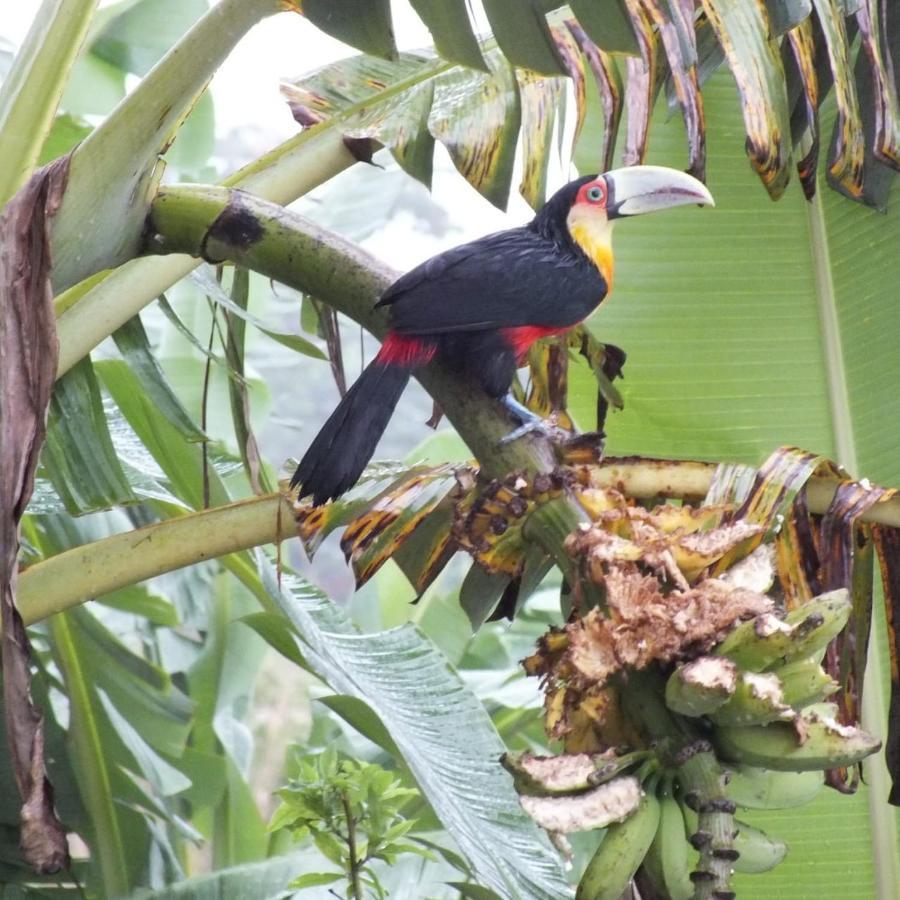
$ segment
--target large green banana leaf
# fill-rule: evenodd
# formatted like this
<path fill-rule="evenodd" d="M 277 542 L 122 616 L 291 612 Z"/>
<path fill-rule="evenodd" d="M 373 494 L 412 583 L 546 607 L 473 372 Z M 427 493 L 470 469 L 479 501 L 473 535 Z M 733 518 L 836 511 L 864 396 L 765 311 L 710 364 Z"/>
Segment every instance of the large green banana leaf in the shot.
<path fill-rule="evenodd" d="M 594 0 L 563 5 L 553 0 L 485 0 L 485 10 L 497 46 L 484 59 L 473 53 L 471 25 L 464 4 L 444 4 L 438 16 L 433 2 L 414 3 L 452 67 L 416 73 L 415 56 L 398 56 L 392 41 L 373 41 L 373 34 L 389 34 L 390 14 L 386 4 L 354 4 L 341 15 L 323 16 L 318 4 L 303 9 L 319 27 L 352 45 L 379 56 L 345 61 L 300 80 L 293 105 L 299 121 L 306 125 L 332 113 L 347 88 L 374 96 L 390 84 L 391 104 L 386 128 L 384 107 L 349 123 L 348 135 L 374 137 L 391 147 L 404 167 L 427 183 L 430 176 L 430 146 L 434 137 L 446 144 L 460 172 L 491 201 L 502 206 L 508 193 L 514 138 L 523 120 L 524 178 L 520 190 L 534 206 L 542 201 L 541 171 L 550 147 L 559 89 L 553 76 L 570 75 L 574 82 L 580 122 L 586 81 L 596 81 L 604 100 L 605 129 L 594 149 L 592 170 L 609 166 L 606 149 L 614 144 L 622 102 L 629 115 L 623 155 L 627 164 L 644 160 L 650 113 L 663 87 L 673 108 L 680 108 L 690 149 L 689 170 L 702 178 L 707 154 L 704 99 L 699 85 L 724 62 L 737 81 L 748 159 L 773 199 L 782 195 L 795 167 L 807 193 L 815 192 L 820 130 L 818 107 L 833 86 L 838 112 L 826 164 L 828 183 L 849 197 L 883 207 L 893 171 L 900 169 L 900 114 L 893 68 L 900 51 L 900 15 L 893 5 L 873 0 L 740 0 Z M 624 92 L 611 55 L 626 52 Z M 398 74 L 409 86 L 404 95 L 397 94 Z"/>
<path fill-rule="evenodd" d="M 331 689 L 369 705 L 380 719 L 393 746 L 398 748 L 437 814 L 477 873 L 479 881 L 513 900 L 548 900 L 569 895 L 555 853 L 523 812 L 511 785 L 498 771 L 495 763 L 505 748 L 482 704 L 469 692 L 441 652 L 412 624 L 363 636 L 348 617 L 324 595 L 300 581 L 278 588 L 274 572 L 260 553 L 258 560 L 263 581 L 300 639 L 300 651 L 312 671 L 324 678 Z"/>
<path fill-rule="evenodd" d="M 740 115 L 731 78 L 723 71 L 704 86 L 710 152 L 708 183 L 718 205 L 712 210 L 686 210 L 620 222 L 615 233 L 616 281 L 614 292 L 589 324 L 596 335 L 625 349 L 629 355 L 621 388 L 625 406 L 606 421 L 610 453 L 744 461 L 757 466 L 774 446 L 795 444 L 840 460 L 851 473 L 884 484 L 900 484 L 900 351 L 900 306 L 895 288 L 900 278 L 900 209 L 881 214 L 823 190 L 809 203 L 796 183 L 773 205 L 745 164 Z M 853 798 L 826 791 L 812 807 L 754 818 L 791 845 L 787 861 L 765 875 L 735 877 L 740 898 L 835 896 L 862 898 L 894 896 L 898 867 L 897 812 L 888 806 L 880 761 L 867 768 L 868 785 Z M 680 167 L 685 161 L 681 123 L 666 119 L 660 104 L 654 118 L 648 162 Z M 584 365 L 569 369 L 569 407 L 582 427 L 591 427 L 596 407 L 596 381 Z M 886 734 L 878 664 L 870 667 L 868 715 L 877 734 Z"/>

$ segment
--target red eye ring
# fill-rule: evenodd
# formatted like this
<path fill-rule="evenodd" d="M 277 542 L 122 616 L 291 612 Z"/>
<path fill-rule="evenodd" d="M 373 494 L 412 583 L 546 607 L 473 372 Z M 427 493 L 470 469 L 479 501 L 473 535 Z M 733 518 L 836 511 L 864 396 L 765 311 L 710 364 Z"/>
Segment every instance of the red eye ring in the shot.
<path fill-rule="evenodd" d="M 579 204 L 591 205 L 601 209 L 605 209 L 608 199 L 608 187 L 604 180 L 599 177 L 582 185 L 579 191 L 575 202 Z"/>

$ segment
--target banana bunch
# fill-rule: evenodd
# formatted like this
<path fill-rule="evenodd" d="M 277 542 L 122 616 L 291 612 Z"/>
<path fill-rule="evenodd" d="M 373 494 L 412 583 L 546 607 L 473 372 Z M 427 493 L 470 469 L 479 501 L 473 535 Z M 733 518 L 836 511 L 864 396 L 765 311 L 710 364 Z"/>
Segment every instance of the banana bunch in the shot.
<path fill-rule="evenodd" d="M 850 766 L 878 749 L 880 743 L 860 729 L 840 725 L 833 719 L 837 709 L 824 701 L 840 687 L 822 668 L 821 660 L 827 646 L 846 624 L 852 607 L 846 589 L 822 595 L 787 614 L 783 619 L 767 612 L 735 627 L 709 656 L 700 657 L 674 670 L 666 685 L 666 703 L 671 711 L 690 717 L 704 717 L 712 727 L 711 738 L 721 759 L 759 768 L 796 772 Z"/>
<path fill-rule="evenodd" d="M 644 897 L 671 900 L 731 895 L 731 872 L 759 873 L 771 869 L 785 858 L 787 845 L 739 818 L 742 810 L 780 809 L 808 804 L 824 786 L 824 770 L 852 765 L 879 749 L 880 743 L 864 731 L 835 722 L 837 707 L 826 700 L 840 687 L 821 667 L 827 645 L 846 624 L 851 608 L 847 590 L 822 595 L 783 617 L 764 612 L 736 626 L 709 652 L 679 666 L 666 678 L 663 670 L 631 671 L 620 687 L 624 712 L 642 723 L 668 721 L 668 737 L 637 746 L 549 757 L 509 753 L 502 762 L 512 774 L 523 806 L 539 825 L 556 834 L 601 827 L 606 831 L 578 886 L 576 900 L 617 900 L 633 879 Z"/>
<path fill-rule="evenodd" d="M 639 806 L 627 819 L 611 826 L 583 875 L 575 900 L 617 900 L 633 877 L 644 896 L 672 900 L 691 900 L 704 872 L 700 852 L 708 836 L 702 829 L 695 801 L 683 788 L 677 775 L 670 774 L 648 782 Z M 749 808 L 783 808 L 808 803 L 823 786 L 822 773 L 804 773 L 798 776 L 742 767 L 733 777 L 739 788 L 732 794 L 742 798 L 721 803 L 729 816 L 746 802 Z M 784 859 L 787 849 L 784 842 L 737 818 L 732 818 L 728 846 L 717 847 L 715 851 L 731 870 L 746 873 L 760 873 L 772 869 Z"/>
<path fill-rule="evenodd" d="M 618 900 L 633 878 L 642 889 L 642 896 L 673 900 L 690 900 L 702 873 L 700 849 L 708 837 L 701 826 L 697 800 L 686 791 L 677 770 L 664 771 L 655 763 L 648 764 L 648 755 L 632 753 L 617 757 L 612 751 L 602 754 L 572 754 L 556 757 L 541 757 L 526 753 L 505 755 L 502 763 L 513 774 L 523 807 L 537 823 L 556 835 L 605 827 L 604 839 L 585 869 L 577 889 L 576 900 Z M 717 803 L 729 817 L 739 806 L 750 809 L 783 808 L 808 803 L 823 786 L 822 772 L 786 773 L 736 765 L 726 776 L 728 795 Z M 783 842 L 736 818 L 727 830 L 728 846 L 716 851 L 734 871 L 756 873 L 768 871 L 784 859 L 787 849 Z"/>

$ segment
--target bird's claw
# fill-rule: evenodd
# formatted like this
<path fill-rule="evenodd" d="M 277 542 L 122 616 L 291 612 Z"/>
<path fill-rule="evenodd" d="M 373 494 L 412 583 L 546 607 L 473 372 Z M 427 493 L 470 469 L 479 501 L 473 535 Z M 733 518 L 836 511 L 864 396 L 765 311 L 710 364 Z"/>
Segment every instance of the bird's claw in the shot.
<path fill-rule="evenodd" d="M 500 445 L 506 445 L 528 434 L 539 434 L 554 443 L 562 443 L 571 437 L 570 433 L 553 422 L 540 419 L 534 419 L 524 423 L 503 437 L 500 441 Z"/>

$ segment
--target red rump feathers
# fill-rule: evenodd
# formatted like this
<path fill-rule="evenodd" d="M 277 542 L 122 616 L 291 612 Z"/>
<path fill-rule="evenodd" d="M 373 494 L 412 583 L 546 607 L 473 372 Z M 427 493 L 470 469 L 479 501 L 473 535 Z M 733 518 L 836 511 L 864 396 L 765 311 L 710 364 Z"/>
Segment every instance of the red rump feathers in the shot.
<path fill-rule="evenodd" d="M 431 361 L 436 352 L 436 346 L 433 341 L 394 333 L 388 333 L 377 356 L 378 362 L 387 365 L 393 365 L 405 368 L 412 368 L 424 365 Z"/>

